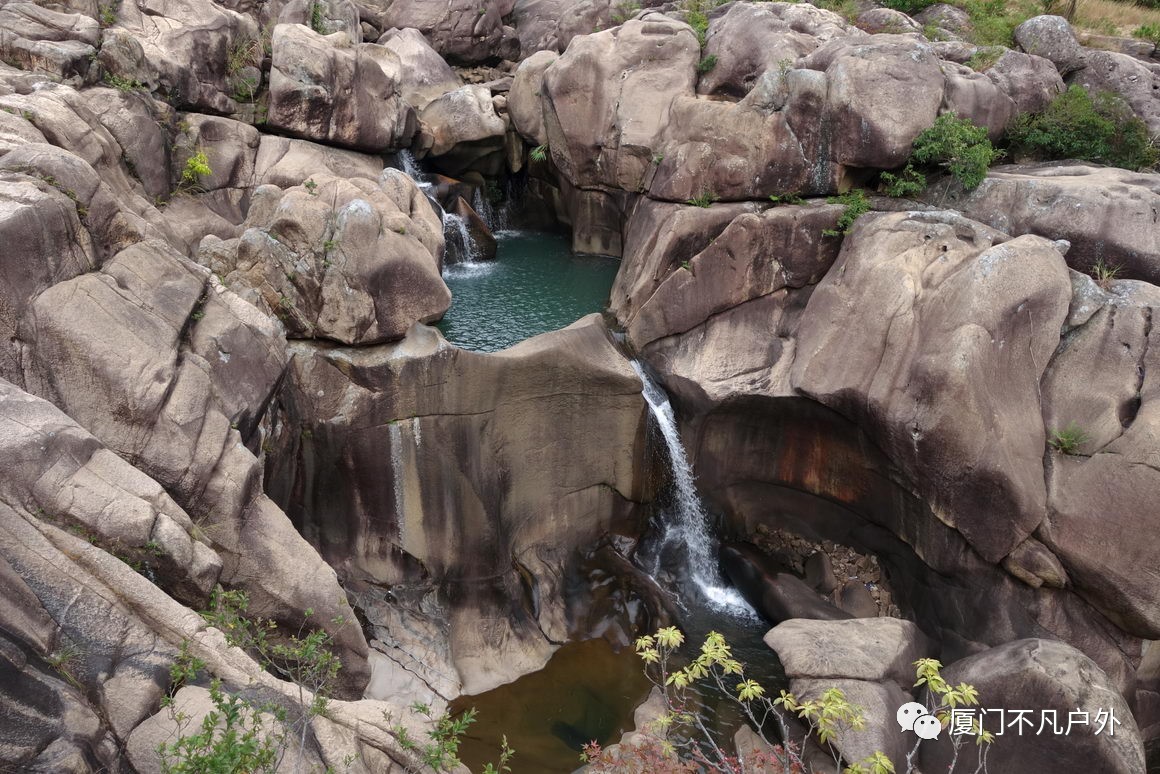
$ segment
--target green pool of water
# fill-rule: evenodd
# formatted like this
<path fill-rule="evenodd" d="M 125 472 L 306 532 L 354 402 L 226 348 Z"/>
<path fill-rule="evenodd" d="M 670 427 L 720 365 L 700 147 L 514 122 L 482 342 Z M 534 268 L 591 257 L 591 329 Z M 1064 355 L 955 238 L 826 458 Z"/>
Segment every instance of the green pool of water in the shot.
<path fill-rule="evenodd" d="M 533 336 L 565 327 L 587 314 L 603 311 L 620 262 L 614 258 L 573 255 L 568 237 L 555 234 L 516 231 L 498 233 L 498 258 L 492 262 L 448 265 L 444 271 L 444 279 L 452 293 L 452 305 L 438 327 L 449 341 L 465 349 L 489 352 L 506 348 Z"/>
<path fill-rule="evenodd" d="M 486 763 L 496 761 L 504 735 L 516 753 L 511 763 L 512 774 L 569 774 L 579 768 L 582 745 L 594 740 L 605 746 L 618 741 L 623 733 L 632 729 L 634 709 L 646 699 L 652 687 L 643 673 L 643 664 L 630 647 L 616 653 L 604 639 L 563 644 L 544 668 L 484 694 L 458 697 L 448 708 L 454 716 L 474 706 L 478 718 L 463 740 L 460 757 L 474 771 L 480 771 Z M 685 612 L 679 625 L 687 638 L 673 666 L 678 669 L 699 652 L 700 645 L 711 630 L 723 633 L 733 649 L 733 656 L 745 665 L 746 677 L 758 680 L 772 696 L 787 685 L 782 667 L 771 650 L 761 641 L 770 624 L 758 618 L 739 618 L 693 604 Z M 710 680 L 698 683 L 686 698 L 711 729 L 718 744 L 731 750 L 733 733 L 746 722 L 738 704 L 717 690 Z M 773 739 L 777 732 L 772 725 L 766 731 Z M 682 746 L 680 735 L 671 740 Z"/>
<path fill-rule="evenodd" d="M 453 715 L 475 706 L 478 718 L 463 740 L 459 757 L 474 771 L 480 771 L 487 762 L 495 762 L 504 735 L 516 753 L 510 763 L 512 774 L 568 774 L 581 766 L 580 753 L 582 745 L 594 739 L 604 745 L 618 741 L 622 733 L 632 729 L 634 710 L 647 696 L 651 687 L 641 671 L 641 663 L 630 647 L 616 653 L 604 639 L 564 644 L 543 669 L 482 695 L 460 697 L 449 707 Z"/>

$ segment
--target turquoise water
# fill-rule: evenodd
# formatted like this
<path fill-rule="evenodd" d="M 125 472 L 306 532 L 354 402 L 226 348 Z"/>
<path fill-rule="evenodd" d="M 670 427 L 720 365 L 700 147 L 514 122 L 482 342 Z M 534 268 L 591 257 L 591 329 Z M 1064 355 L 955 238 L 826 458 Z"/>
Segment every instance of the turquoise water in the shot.
<path fill-rule="evenodd" d="M 449 341 L 465 349 L 488 352 L 506 348 L 533 336 L 565 327 L 587 314 L 603 311 L 620 261 L 614 258 L 573 255 L 567 236 L 536 232 L 497 232 L 498 254 L 496 261 L 448 265 L 444 271 L 444 279 L 453 294 L 451 307 L 437 327 Z"/>

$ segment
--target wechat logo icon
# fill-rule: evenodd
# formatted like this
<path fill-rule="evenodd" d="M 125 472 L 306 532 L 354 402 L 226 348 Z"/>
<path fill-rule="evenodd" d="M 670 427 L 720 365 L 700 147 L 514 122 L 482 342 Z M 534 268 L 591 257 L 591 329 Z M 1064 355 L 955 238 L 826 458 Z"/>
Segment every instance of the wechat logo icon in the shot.
<path fill-rule="evenodd" d="M 938 719 L 931 715 L 925 706 L 916 702 L 910 702 L 901 706 L 896 713 L 896 719 L 902 732 L 913 731 L 920 739 L 930 740 L 937 739 L 942 727 Z"/>

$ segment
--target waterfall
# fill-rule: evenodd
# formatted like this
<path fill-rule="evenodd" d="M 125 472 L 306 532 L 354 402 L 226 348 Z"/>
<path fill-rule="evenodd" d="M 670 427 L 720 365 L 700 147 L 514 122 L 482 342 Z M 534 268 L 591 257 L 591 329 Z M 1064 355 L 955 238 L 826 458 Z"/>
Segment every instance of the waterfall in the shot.
<path fill-rule="evenodd" d="M 475 241 L 472 237 L 466 220 L 459 215 L 445 211 L 433 194 L 435 187 L 428 179 L 428 175 L 421 170 L 411 152 L 404 150 L 399 152 L 398 158 L 404 172 L 414 180 L 441 219 L 446 247 L 447 265 L 462 264 L 467 268 L 474 266 L 480 257 L 479 250 Z M 477 190 L 476 198 L 482 202 Z"/>
<path fill-rule="evenodd" d="M 669 547 L 681 547 L 685 551 L 688 575 L 713 608 L 750 617 L 755 613 L 739 593 L 722 578 L 717 561 L 717 542 L 710 530 L 709 519 L 696 488 L 694 475 L 681 441 L 674 413 L 667 394 L 651 380 L 637 360 L 630 364 L 643 383 L 642 393 L 661 432 L 670 458 L 672 485 L 670 503 L 663 515 L 661 540 L 657 553 L 657 564 L 652 573 L 655 578 L 661 557 Z"/>
<path fill-rule="evenodd" d="M 424 173 L 419 167 L 412 153 L 408 150 L 401 150 L 398 154 L 399 161 L 402 165 L 402 171 L 417 182 L 420 182 Z"/>
<path fill-rule="evenodd" d="M 504 205 L 496 207 L 484 192 L 483 188 L 476 188 L 471 205 L 491 232 L 495 234 L 507 229 L 508 225 L 507 211 Z"/>

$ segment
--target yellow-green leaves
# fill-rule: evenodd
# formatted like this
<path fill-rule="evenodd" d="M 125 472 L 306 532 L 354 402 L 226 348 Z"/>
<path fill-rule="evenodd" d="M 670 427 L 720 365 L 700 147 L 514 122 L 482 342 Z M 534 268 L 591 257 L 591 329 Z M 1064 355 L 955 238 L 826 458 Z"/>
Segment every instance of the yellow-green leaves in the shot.
<path fill-rule="evenodd" d="M 875 751 L 872 755 L 853 765 L 848 767 L 844 770 L 844 774 L 895 774 L 895 769 L 893 764 L 887 756 L 879 751 Z"/>
<path fill-rule="evenodd" d="M 676 627 L 666 627 L 658 630 L 656 636 L 656 641 L 660 646 L 671 650 L 680 647 L 684 641 L 684 634 Z"/>
<path fill-rule="evenodd" d="M 739 699 L 744 702 L 752 701 L 759 698 L 764 695 L 764 689 L 755 681 L 751 679 L 747 679 L 738 684 L 736 688 Z"/>

